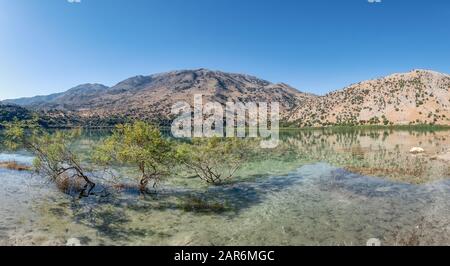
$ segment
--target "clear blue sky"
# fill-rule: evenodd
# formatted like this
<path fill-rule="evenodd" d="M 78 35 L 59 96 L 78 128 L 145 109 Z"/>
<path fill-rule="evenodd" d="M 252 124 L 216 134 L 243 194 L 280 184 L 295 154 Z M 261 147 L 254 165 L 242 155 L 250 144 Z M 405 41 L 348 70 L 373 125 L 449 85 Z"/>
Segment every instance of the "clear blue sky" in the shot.
<path fill-rule="evenodd" d="M 285 82 L 300 90 L 321 94 L 344 87 L 351 83 L 396 72 L 405 72 L 417 67 L 450 73 L 450 0 L 384 0 L 380 3 L 371 3 L 367 0 L 172 0 L 83 0 L 79 3 L 71 3 L 67 0 L 0 0 L 0 99 L 39 95 L 63 91 L 81 83 L 95 82 L 111 85 L 131 76 L 181 69 L 205 68 L 251 74 L 275 82 Z"/>

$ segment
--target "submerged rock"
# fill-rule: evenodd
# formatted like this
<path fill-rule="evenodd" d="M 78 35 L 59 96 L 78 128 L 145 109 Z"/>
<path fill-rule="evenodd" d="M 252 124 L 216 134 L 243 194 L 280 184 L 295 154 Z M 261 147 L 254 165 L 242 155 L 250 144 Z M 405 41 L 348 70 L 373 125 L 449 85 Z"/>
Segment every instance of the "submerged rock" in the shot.
<path fill-rule="evenodd" d="M 443 154 L 437 156 L 437 159 L 448 162 L 450 161 L 450 152 Z"/>
<path fill-rule="evenodd" d="M 67 246 L 81 246 L 81 241 L 79 239 L 75 238 L 71 238 L 67 240 L 66 245 Z"/>
<path fill-rule="evenodd" d="M 410 151 L 410 153 L 414 154 L 418 154 L 426 152 L 425 151 L 423 148 L 419 147 L 413 147 Z"/>

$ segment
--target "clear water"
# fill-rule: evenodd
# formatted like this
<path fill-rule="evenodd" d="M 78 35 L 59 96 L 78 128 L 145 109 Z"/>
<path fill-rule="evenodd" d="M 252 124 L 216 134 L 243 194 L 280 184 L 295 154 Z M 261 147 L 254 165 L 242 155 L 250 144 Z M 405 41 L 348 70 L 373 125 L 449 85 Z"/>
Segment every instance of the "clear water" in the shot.
<path fill-rule="evenodd" d="M 107 197 L 78 200 L 57 191 L 51 183 L 28 173 L 0 169 L 0 245 L 64 245 L 69 238 L 79 238 L 85 245 L 365 245 L 369 238 L 378 238 L 385 245 L 450 245 L 450 164 L 439 156 L 450 151 L 449 131 L 426 132 L 410 131 L 341 131 L 321 130 L 317 131 L 287 131 L 282 134 L 283 142 L 277 149 L 258 153 L 256 158 L 241 169 L 236 179 L 241 182 L 219 187 L 208 187 L 195 178 L 177 177 L 166 180 L 154 195 L 142 199 L 131 189 Z M 23 154 L 0 154 L 0 161 L 13 159 L 28 164 L 33 159 Z M 88 135 L 77 144 L 81 152 L 94 141 L 98 140 L 98 135 Z M 425 154 L 417 156 L 409 154 L 409 150 L 417 145 L 427 150 Z M 207 203 L 201 208 L 191 208 L 192 201 Z"/>

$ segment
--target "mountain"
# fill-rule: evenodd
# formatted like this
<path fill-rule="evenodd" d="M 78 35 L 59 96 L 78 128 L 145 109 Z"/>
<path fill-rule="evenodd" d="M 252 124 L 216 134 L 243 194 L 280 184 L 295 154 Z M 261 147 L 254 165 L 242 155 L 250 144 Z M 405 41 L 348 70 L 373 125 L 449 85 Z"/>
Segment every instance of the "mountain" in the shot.
<path fill-rule="evenodd" d="M 52 94 L 45 96 L 38 96 L 26 98 L 22 98 L 10 100 L 3 101 L 3 103 L 24 106 L 33 108 L 46 107 L 58 107 L 63 106 L 68 103 L 75 101 L 84 101 L 89 98 L 108 89 L 108 87 L 100 84 L 83 84 L 69 90 L 65 92 Z"/>
<path fill-rule="evenodd" d="M 76 109 L 84 116 L 90 116 L 94 115 L 103 116 L 111 114 L 123 114 L 133 117 L 146 117 L 158 115 L 166 118 L 170 116 L 171 108 L 174 103 L 184 101 L 193 105 L 194 94 L 202 94 L 204 101 L 216 101 L 224 104 L 228 101 L 255 102 L 280 102 L 282 112 L 288 112 L 297 106 L 299 101 L 310 97 L 285 84 L 274 84 L 252 76 L 199 69 L 201 70 L 192 70 L 178 71 L 148 76 L 139 76 L 128 79 L 110 88 L 104 93 L 99 94 L 80 105 L 72 106 L 72 109 Z"/>
<path fill-rule="evenodd" d="M 203 69 L 170 72 L 145 76 L 136 76 L 125 80 L 112 87 L 96 84 L 86 84 L 78 86 L 65 92 L 51 95 L 5 101 L 4 103 L 19 105 L 40 113 L 50 126 L 70 126 L 75 125 L 106 126 L 138 119 L 163 123 L 170 122 L 173 117 L 170 112 L 173 104 L 179 101 L 184 101 L 193 105 L 194 94 L 202 94 L 205 101 L 216 101 L 222 104 L 229 101 L 254 102 L 279 102 L 281 107 L 281 118 L 291 124 L 301 127 L 314 126 L 349 125 L 394 125 L 429 124 L 450 125 L 450 75 L 427 70 L 416 70 L 406 73 L 401 73 L 358 83 L 323 96 L 319 96 L 303 93 L 283 83 L 273 83 L 248 75 L 228 73 Z"/>
<path fill-rule="evenodd" d="M 414 70 L 407 73 L 394 74 L 386 77 L 358 83 L 341 90 L 330 93 L 324 96 L 309 98 L 300 105 L 291 113 L 289 120 L 300 126 L 354 125 L 394 125 L 429 124 L 450 125 L 450 76 L 445 74 L 426 70 Z"/>
<path fill-rule="evenodd" d="M 5 102 L 16 104 L 40 111 L 53 120 L 64 120 L 74 123 L 105 124 L 107 125 L 134 119 L 155 120 L 171 120 L 171 110 L 172 105 L 179 101 L 184 101 L 193 105 L 194 94 L 202 94 L 204 101 L 216 101 L 224 104 L 229 101 L 254 102 L 279 102 L 282 116 L 287 116 L 301 102 L 314 96 L 300 92 L 286 84 L 275 84 L 249 75 L 235 74 L 203 69 L 183 70 L 145 76 L 138 76 L 127 79 L 110 88 L 102 85 L 94 84 L 81 85 L 66 92 L 47 96 L 42 96 L 26 99 L 10 100 Z"/>

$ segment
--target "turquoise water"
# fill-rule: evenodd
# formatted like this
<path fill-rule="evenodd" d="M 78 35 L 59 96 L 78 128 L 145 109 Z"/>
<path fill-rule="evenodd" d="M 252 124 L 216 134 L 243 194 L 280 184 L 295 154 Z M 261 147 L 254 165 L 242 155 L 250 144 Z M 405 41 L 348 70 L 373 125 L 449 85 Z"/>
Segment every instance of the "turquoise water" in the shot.
<path fill-rule="evenodd" d="M 450 245 L 450 170 L 448 162 L 438 158 L 450 151 L 449 132 L 387 131 L 383 130 L 338 132 L 321 131 L 290 131 L 282 133 L 282 144 L 275 150 L 261 151 L 253 161 L 243 166 L 236 178 L 240 182 L 218 187 L 208 187 L 195 178 L 175 177 L 166 180 L 154 194 L 142 199 L 132 188 L 107 196 L 78 200 L 57 191 L 52 184 L 39 177 L 27 173 L 0 169 L 0 245 L 64 245 L 69 238 L 79 238 L 85 245 L 365 245 L 370 238 L 377 238 L 385 245 Z M 33 159 L 25 154 L 4 154 L 0 155 L 0 161 L 14 160 L 29 164 Z M 88 147 L 97 137 L 87 136 L 78 143 L 80 151 Z M 410 155 L 409 149 L 416 146 L 424 147 L 426 153 L 422 155 Z"/>

